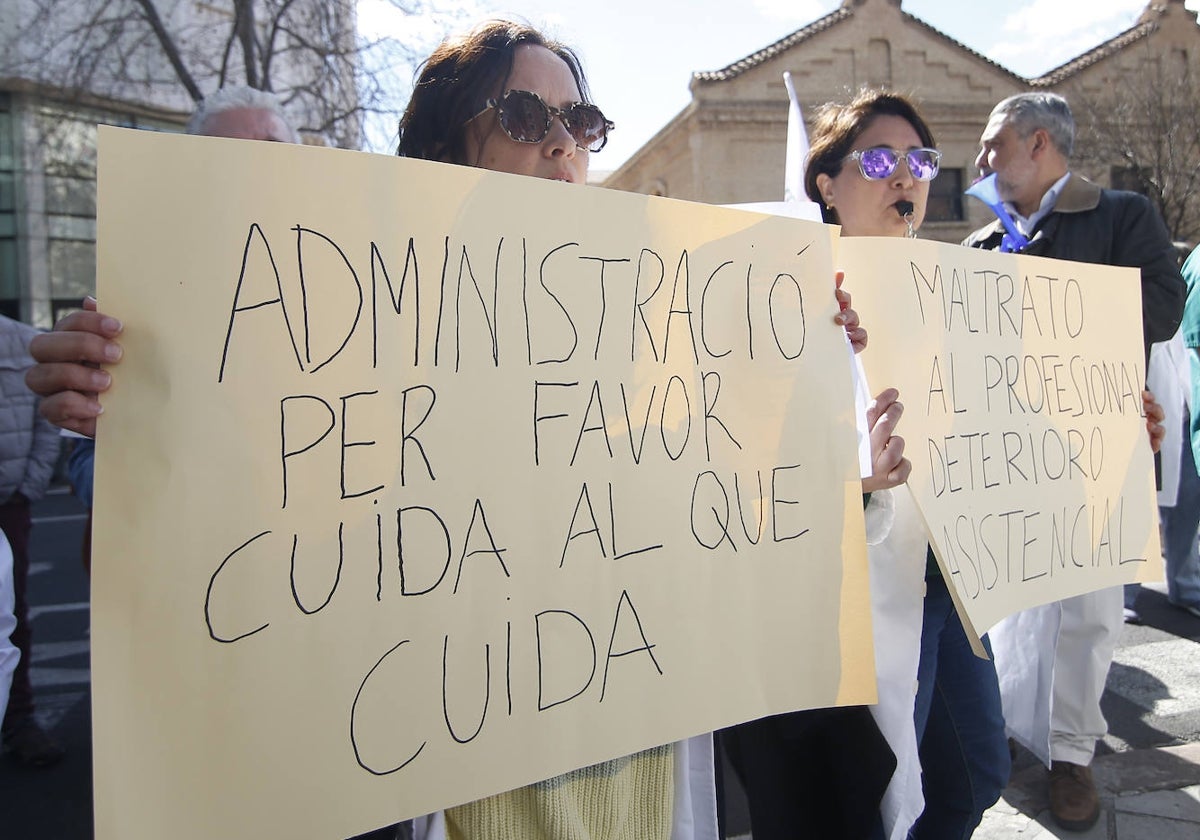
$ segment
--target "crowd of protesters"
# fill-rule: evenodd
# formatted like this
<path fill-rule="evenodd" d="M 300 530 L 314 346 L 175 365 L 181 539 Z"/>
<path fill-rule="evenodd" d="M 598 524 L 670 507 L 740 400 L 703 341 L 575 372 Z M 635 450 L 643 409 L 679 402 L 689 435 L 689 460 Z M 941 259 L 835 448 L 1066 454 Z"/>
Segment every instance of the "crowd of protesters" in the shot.
<path fill-rule="evenodd" d="M 1136 590 L 1100 590 L 1027 611 L 1002 622 L 984 642 L 995 659 L 977 658 L 934 558 L 921 516 L 901 486 L 911 470 L 896 428 L 902 409 L 894 389 L 883 390 L 864 421 L 873 442 L 873 475 L 864 482 L 866 517 L 888 520 L 869 549 L 879 702 L 871 706 L 793 712 L 657 748 L 383 829 L 371 837 L 462 838 L 472 840 L 714 839 L 723 835 L 723 798 L 715 769 L 724 750 L 747 792 L 755 840 L 809 836 L 892 840 L 970 837 L 1009 779 L 1011 736 L 1046 762 L 1051 813 L 1061 828 L 1084 832 L 1096 822 L 1101 808 L 1089 765 L 1107 726 L 1099 702 L 1123 619 L 1137 621 Z M 1142 339 L 1151 362 L 1153 393 L 1144 395 L 1150 447 L 1165 442 L 1162 504 L 1168 595 L 1172 603 L 1200 618 L 1200 521 L 1199 300 L 1200 256 L 1191 255 L 1181 273 L 1168 232 L 1152 205 L 1143 196 L 1100 188 L 1070 169 L 1075 127 L 1069 104 L 1055 93 L 1015 95 L 997 104 L 980 136 L 979 174 L 993 179 L 1006 216 L 968 236 L 965 246 L 1140 269 Z M 69 468 L 75 490 L 90 504 L 92 461 L 104 396 L 119 369 L 121 321 L 90 300 L 44 335 L 4 318 L 0 379 L 5 401 L 0 422 L 0 634 L 0 709 L 6 704 L 3 749 L 31 768 L 54 763 L 63 751 L 37 723 L 29 679 L 30 631 L 27 599 L 29 504 L 44 492 L 59 451 L 59 427 L 75 437 Z M 491 20 L 443 43 L 424 63 L 399 129 L 399 155 L 584 184 L 590 155 L 602 150 L 614 125 L 592 100 L 579 58 L 570 48 L 523 24 Z M 916 236 L 921 228 L 941 153 L 917 103 L 893 91 L 867 90 L 821 108 L 814 123 L 805 186 L 809 197 L 845 236 Z M 273 95 L 230 87 L 206 99 L 189 126 L 190 133 L 292 143 L 299 139 Z M 1043 704 L 1018 722 L 1006 712 L 1052 674 Z M 865 344 L 864 327 L 847 304 L 837 318 L 858 350 Z"/>

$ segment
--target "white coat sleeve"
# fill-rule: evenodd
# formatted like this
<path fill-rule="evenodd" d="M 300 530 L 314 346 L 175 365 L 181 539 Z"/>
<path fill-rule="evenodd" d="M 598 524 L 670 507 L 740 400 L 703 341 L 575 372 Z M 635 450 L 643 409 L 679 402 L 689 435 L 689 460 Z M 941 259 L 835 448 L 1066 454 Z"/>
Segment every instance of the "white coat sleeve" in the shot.
<path fill-rule="evenodd" d="M 7 707 L 11 683 L 12 675 L 16 667 L 20 654 L 11 641 L 11 634 L 15 628 L 13 579 L 12 574 L 13 559 L 11 549 L 5 535 L 0 530 L 0 717 Z"/>

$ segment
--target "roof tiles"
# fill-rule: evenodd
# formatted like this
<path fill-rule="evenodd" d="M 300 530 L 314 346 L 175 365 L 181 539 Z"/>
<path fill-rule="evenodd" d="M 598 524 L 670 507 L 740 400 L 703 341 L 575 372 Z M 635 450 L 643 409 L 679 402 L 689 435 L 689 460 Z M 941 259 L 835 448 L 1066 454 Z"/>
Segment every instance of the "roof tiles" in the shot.
<path fill-rule="evenodd" d="M 1149 35 L 1159 25 L 1155 21 L 1145 20 L 1077 57 L 1036 78 L 1026 79 L 909 13 L 902 12 L 905 19 L 961 50 L 974 56 L 1004 73 L 1035 87 L 1047 87 L 1056 85 L 1078 72 Z M 853 16 L 854 10 L 844 6 L 773 43 L 721 69 L 693 73 L 693 81 L 717 82 L 730 80 L 766 62 L 780 54 Z"/>

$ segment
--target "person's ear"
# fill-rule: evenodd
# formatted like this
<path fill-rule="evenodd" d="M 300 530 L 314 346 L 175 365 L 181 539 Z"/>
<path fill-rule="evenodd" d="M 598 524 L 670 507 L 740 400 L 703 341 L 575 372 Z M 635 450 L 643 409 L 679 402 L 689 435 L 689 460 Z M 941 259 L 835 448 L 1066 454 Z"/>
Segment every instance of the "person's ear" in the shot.
<path fill-rule="evenodd" d="M 1048 132 L 1044 129 L 1039 128 L 1034 131 L 1033 136 L 1033 144 L 1031 150 L 1031 156 L 1036 158 L 1053 148 Z"/>
<path fill-rule="evenodd" d="M 815 181 L 822 203 L 829 207 L 834 207 L 833 196 L 833 178 L 827 174 L 823 173 L 817 175 Z"/>

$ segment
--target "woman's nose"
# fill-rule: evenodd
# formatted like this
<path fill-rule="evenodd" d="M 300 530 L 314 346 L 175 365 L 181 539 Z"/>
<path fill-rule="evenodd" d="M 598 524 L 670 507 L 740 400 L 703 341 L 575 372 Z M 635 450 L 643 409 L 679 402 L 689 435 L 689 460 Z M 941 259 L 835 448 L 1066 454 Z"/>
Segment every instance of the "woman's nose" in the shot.
<path fill-rule="evenodd" d="M 576 144 L 561 117 L 556 114 L 552 119 L 550 128 L 546 138 L 543 142 L 544 153 L 551 157 L 573 157 L 577 148 Z"/>
<path fill-rule="evenodd" d="M 911 185 L 915 179 L 912 174 L 908 161 L 906 157 L 902 157 L 898 163 L 892 177 L 894 183 L 905 186 Z"/>

